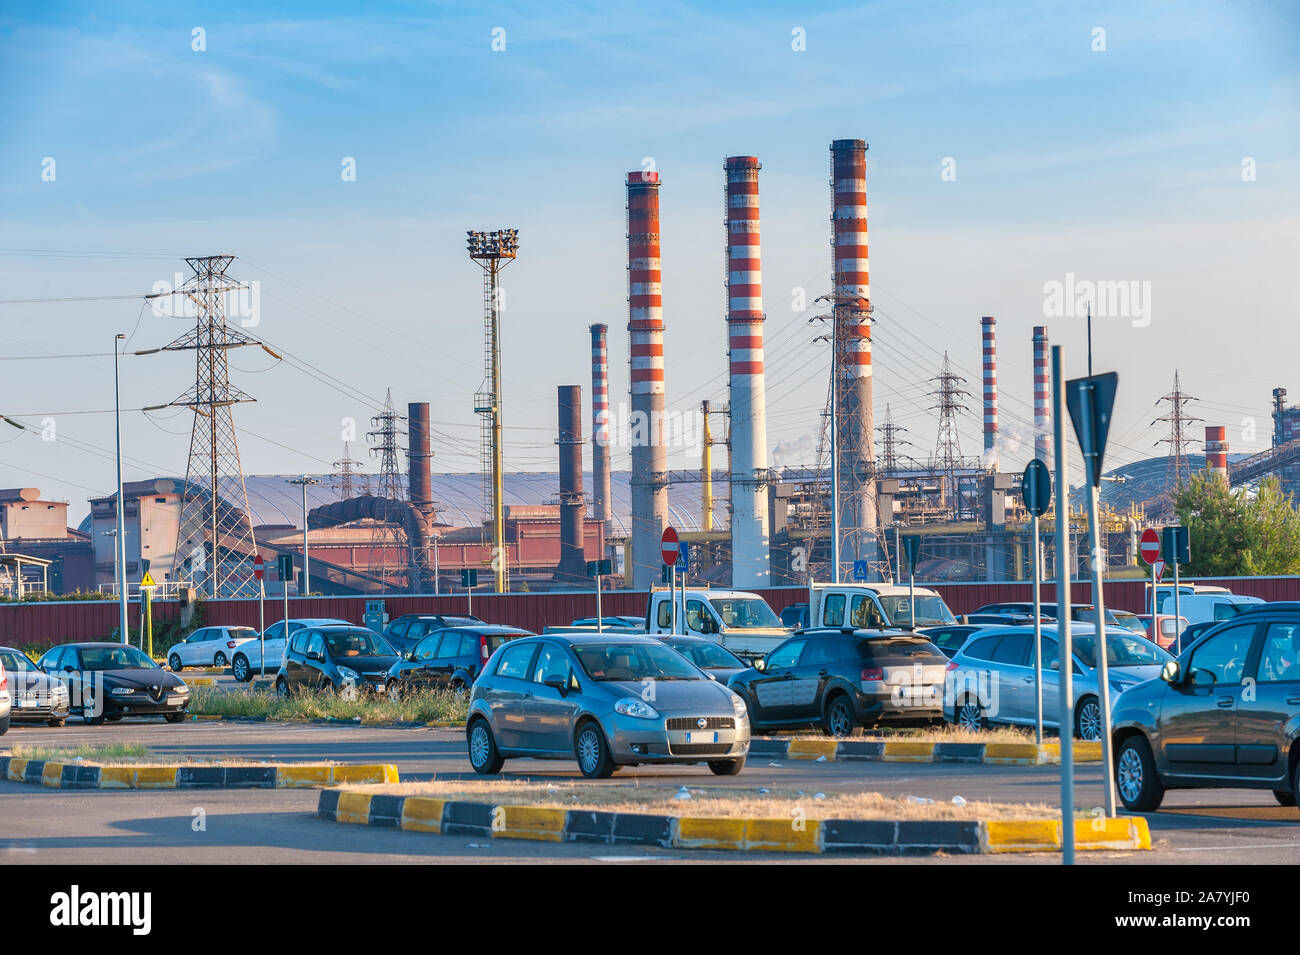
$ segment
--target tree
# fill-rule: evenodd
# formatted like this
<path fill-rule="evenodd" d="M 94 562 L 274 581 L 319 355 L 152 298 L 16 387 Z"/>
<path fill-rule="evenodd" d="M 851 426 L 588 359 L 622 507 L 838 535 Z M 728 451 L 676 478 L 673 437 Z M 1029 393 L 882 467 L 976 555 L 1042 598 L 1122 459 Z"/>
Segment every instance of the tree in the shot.
<path fill-rule="evenodd" d="M 1190 576 L 1240 576 L 1300 573 L 1300 514 L 1290 496 L 1283 494 L 1276 478 L 1267 478 L 1253 495 L 1242 489 L 1233 490 L 1219 477 L 1201 472 L 1175 493 L 1175 509 L 1181 523 L 1189 528 L 1192 561 L 1183 571 Z"/>

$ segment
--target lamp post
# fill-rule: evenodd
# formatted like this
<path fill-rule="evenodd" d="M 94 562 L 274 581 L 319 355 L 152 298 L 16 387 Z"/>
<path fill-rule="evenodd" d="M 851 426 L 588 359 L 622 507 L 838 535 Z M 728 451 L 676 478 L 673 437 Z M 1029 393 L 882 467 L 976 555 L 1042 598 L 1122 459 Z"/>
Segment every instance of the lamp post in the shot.
<path fill-rule="evenodd" d="M 306 492 L 307 485 L 320 485 L 322 481 L 303 475 L 297 479 L 287 482 L 293 485 L 300 486 L 302 491 L 303 563 L 303 586 L 300 596 L 305 596 L 310 593 L 309 572 L 309 555 Z"/>
<path fill-rule="evenodd" d="M 126 576 L 124 509 L 124 499 L 122 475 L 121 431 L 120 418 L 119 342 L 125 339 L 125 334 L 117 333 L 114 339 L 114 389 L 116 448 L 116 533 L 114 544 L 115 585 L 118 587 L 121 642 L 125 644 L 128 640 Z"/>

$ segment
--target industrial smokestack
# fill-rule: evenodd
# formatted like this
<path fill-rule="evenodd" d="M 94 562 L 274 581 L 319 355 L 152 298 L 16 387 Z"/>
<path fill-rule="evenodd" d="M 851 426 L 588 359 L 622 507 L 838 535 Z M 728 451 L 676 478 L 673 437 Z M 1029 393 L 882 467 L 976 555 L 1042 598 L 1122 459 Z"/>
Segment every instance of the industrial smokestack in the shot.
<path fill-rule="evenodd" d="M 604 524 L 605 534 L 609 534 L 612 514 L 609 437 L 609 402 L 607 324 L 590 325 L 592 369 L 593 516 Z"/>
<path fill-rule="evenodd" d="M 761 166 L 756 157 L 729 157 L 724 161 L 725 178 L 728 275 L 727 283 L 730 375 L 731 506 L 732 586 L 749 589 L 770 585 L 768 501 L 765 479 L 767 462 L 762 288 L 758 177 Z"/>
<path fill-rule="evenodd" d="M 835 578 L 840 580 L 840 572 L 857 560 L 868 560 L 869 579 L 879 579 L 874 452 L 874 420 L 871 354 L 871 315 L 868 256 L 865 140 L 835 140 L 831 145 L 833 276 L 833 318 L 836 340 L 835 379 L 838 425 L 836 430 L 838 499 L 836 505 L 840 525 L 839 564 Z"/>
<path fill-rule="evenodd" d="M 629 336 L 631 419 L 628 423 L 631 447 L 632 553 L 631 577 L 633 589 L 649 589 L 658 579 L 660 539 L 667 522 L 664 369 L 659 217 L 659 173 L 636 171 L 626 175 L 627 203 Z"/>
<path fill-rule="evenodd" d="M 560 559 L 555 579 L 571 583 L 579 583 L 585 580 L 584 518 L 585 514 L 582 479 L 581 387 L 576 385 L 558 386 L 558 431 L 560 508 Z"/>
<path fill-rule="evenodd" d="M 430 405 L 426 402 L 413 402 L 408 404 L 408 486 L 410 502 L 418 508 L 432 504 L 431 454 L 429 425 L 430 421 Z"/>
<path fill-rule="evenodd" d="M 1226 483 L 1228 479 L 1227 461 L 1228 445 L 1225 426 L 1206 426 L 1205 433 L 1206 469 L 1211 475 L 1219 477 Z"/>
<path fill-rule="evenodd" d="M 1051 434 L 1052 430 L 1049 399 L 1050 391 L 1049 346 L 1047 326 L 1033 326 L 1033 402 L 1035 441 L 1035 457 L 1051 468 L 1052 464 Z"/>
<path fill-rule="evenodd" d="M 998 458 L 996 450 L 998 431 L 996 337 L 996 319 L 991 316 L 981 317 L 982 357 L 984 463 L 986 468 L 996 471 L 998 467 Z"/>

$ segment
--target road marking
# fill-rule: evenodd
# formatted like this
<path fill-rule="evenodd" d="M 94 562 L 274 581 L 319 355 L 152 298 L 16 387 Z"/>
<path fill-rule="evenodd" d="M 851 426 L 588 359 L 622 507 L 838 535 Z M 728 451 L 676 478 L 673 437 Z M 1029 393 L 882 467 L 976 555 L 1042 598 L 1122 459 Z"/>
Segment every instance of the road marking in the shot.
<path fill-rule="evenodd" d="M 1176 847 L 1173 851 L 1185 852 L 1204 851 L 1220 851 L 1250 849 L 1266 849 L 1281 848 L 1300 847 L 1300 842 L 1294 842 L 1292 843 L 1279 843 L 1275 844 L 1218 846 L 1206 847 Z"/>
<path fill-rule="evenodd" d="M 667 856 L 660 857 L 650 856 L 594 856 L 590 858 L 594 861 L 613 863 L 675 861 L 679 857 Z"/>

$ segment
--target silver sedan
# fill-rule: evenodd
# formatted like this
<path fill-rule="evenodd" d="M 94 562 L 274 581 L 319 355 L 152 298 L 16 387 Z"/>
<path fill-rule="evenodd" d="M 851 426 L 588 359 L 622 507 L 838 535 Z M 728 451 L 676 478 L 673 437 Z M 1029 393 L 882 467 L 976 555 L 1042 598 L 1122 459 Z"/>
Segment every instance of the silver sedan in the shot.
<path fill-rule="evenodd" d="M 480 774 L 498 774 L 506 758 L 576 759 L 584 777 L 606 778 L 622 765 L 707 763 L 716 775 L 735 775 L 743 769 L 751 737 L 744 701 L 661 641 L 646 637 L 587 634 L 554 634 L 515 640 L 498 649 L 472 687 L 466 731 L 470 762 Z"/>

